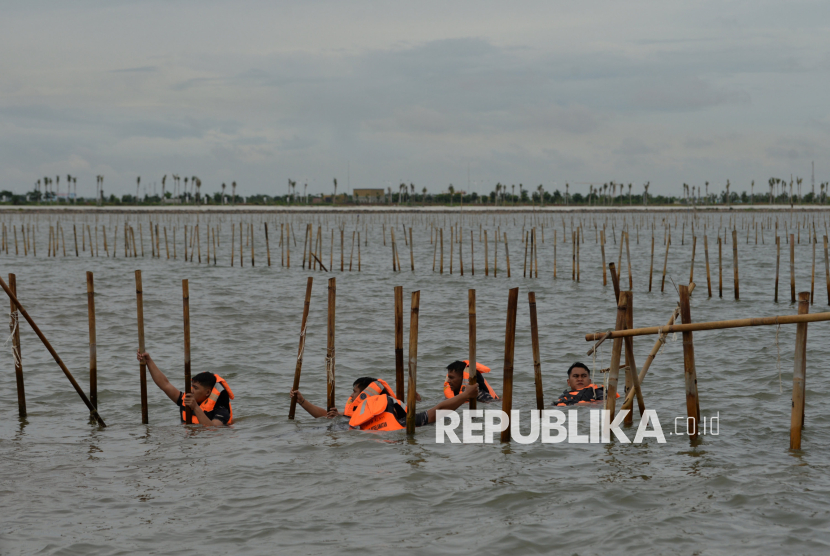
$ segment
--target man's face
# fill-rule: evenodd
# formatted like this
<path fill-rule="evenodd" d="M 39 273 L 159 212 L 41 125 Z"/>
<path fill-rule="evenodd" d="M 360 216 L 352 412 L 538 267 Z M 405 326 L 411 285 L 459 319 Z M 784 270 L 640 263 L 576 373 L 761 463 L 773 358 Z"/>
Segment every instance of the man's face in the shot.
<path fill-rule="evenodd" d="M 463 372 L 452 371 L 448 371 L 448 378 L 447 380 L 450 387 L 455 394 L 458 394 L 462 385 L 463 379 Z"/>
<path fill-rule="evenodd" d="M 197 403 L 201 404 L 207 399 L 211 392 L 211 389 L 209 389 L 204 385 L 195 381 L 191 382 L 192 389 L 192 393 Z"/>
<path fill-rule="evenodd" d="M 362 391 L 362 389 L 357 385 L 353 385 L 353 389 L 352 400 L 354 400 L 359 396 Z"/>
<path fill-rule="evenodd" d="M 571 371 L 568 381 L 568 386 L 573 390 L 578 390 L 587 387 L 590 383 L 590 376 L 588 370 L 581 367 L 574 367 Z"/>

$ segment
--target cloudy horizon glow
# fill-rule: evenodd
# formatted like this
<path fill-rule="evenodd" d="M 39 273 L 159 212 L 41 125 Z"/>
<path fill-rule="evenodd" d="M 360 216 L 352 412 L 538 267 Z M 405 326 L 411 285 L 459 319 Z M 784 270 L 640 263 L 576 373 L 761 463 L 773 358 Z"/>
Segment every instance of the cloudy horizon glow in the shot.
<path fill-rule="evenodd" d="M 824 97 L 830 75 L 830 47 L 826 24 L 830 5 L 816 1 L 772 2 L 525 2 L 515 5 L 493 2 L 249 2 L 174 1 L 62 2 L 10 2 L 0 23 L 0 162 L 0 188 L 22 193 L 44 176 L 78 176 L 78 195 L 95 196 L 95 175 L 104 174 L 106 194 L 134 194 L 137 175 L 150 194 L 163 175 L 200 176 L 203 194 L 219 191 L 221 183 L 238 182 L 238 194 L 286 194 L 288 178 L 308 184 L 308 193 L 330 192 L 336 176 L 340 192 L 358 187 L 396 187 L 401 181 L 436 194 L 449 186 L 488 194 L 497 182 L 544 189 L 587 193 L 589 183 L 632 182 L 636 193 L 650 180 L 650 194 L 682 195 L 683 182 L 720 192 L 729 178 L 733 191 L 768 193 L 767 178 L 801 176 L 809 192 L 812 160 L 816 166 L 816 184 L 830 180 L 830 116 Z"/>

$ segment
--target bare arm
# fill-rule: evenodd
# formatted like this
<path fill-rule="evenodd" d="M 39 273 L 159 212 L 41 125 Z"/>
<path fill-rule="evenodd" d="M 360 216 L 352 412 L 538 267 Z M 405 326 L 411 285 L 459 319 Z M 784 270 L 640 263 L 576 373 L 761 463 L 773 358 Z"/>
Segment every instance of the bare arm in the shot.
<path fill-rule="evenodd" d="M 139 362 L 146 364 L 152 378 L 155 383 L 174 403 L 177 402 L 181 393 L 176 387 L 171 384 L 167 378 L 159 369 L 150 356 L 149 352 L 141 353 L 140 352 L 136 354 Z"/>
<path fill-rule="evenodd" d="M 191 409 L 193 415 L 196 416 L 200 425 L 209 426 L 223 426 L 226 424 L 218 419 L 211 420 L 205 413 L 198 403 L 196 403 L 195 398 L 192 394 L 185 394 L 183 401 L 183 403 Z"/>
<path fill-rule="evenodd" d="M 314 418 L 327 417 L 331 418 L 337 416 L 338 412 L 335 408 L 329 411 L 321 407 L 315 405 L 306 400 L 299 390 L 293 390 L 289 392 L 292 398 L 296 398 L 298 404 Z"/>
<path fill-rule="evenodd" d="M 436 420 L 436 414 L 437 410 L 455 410 L 470 399 L 475 398 L 478 394 L 478 385 L 474 384 L 469 386 L 462 392 L 452 398 L 444 400 L 427 411 L 429 423 L 434 423 Z"/>

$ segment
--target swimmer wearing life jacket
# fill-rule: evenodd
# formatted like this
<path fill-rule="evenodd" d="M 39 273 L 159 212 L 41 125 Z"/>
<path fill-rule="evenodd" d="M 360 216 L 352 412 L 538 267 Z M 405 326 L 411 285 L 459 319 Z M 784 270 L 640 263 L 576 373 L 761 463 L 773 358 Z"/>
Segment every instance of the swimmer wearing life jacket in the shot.
<path fill-rule="evenodd" d="M 207 372 L 199 373 L 191 378 L 191 393 L 185 394 L 173 386 L 151 358 L 149 353 L 137 352 L 137 359 L 146 365 L 154 382 L 179 408 L 182 422 L 185 422 L 187 406 L 191 409 L 191 423 L 209 426 L 218 426 L 229 425 L 233 423 L 233 414 L 230 401 L 234 396 L 226 381 L 220 376 Z M 223 387 L 221 391 L 216 388 L 218 382 Z"/>
<path fill-rule="evenodd" d="M 444 394 L 447 399 L 452 398 L 465 390 L 469 384 L 469 361 L 465 360 L 452 362 L 447 368 L 447 375 L 444 384 Z M 476 382 L 479 386 L 479 391 L 477 396 L 477 400 L 483 402 L 490 402 L 500 399 L 486 380 L 483 378 L 482 373 L 490 373 L 490 368 L 478 362 L 476 364 Z"/>
<path fill-rule="evenodd" d="M 350 418 L 349 422 L 350 428 L 363 430 L 390 431 L 406 429 L 407 408 L 401 401 L 395 398 L 393 389 L 384 380 L 368 377 L 361 377 L 354 382 L 352 395 L 348 399 L 342 414 L 335 408 L 325 409 L 311 403 L 297 390 L 292 390 L 289 395 L 314 418 L 324 417 L 332 418 L 342 415 Z M 440 409 L 455 410 L 479 392 L 476 385 L 459 394 L 425 411 L 417 412 L 415 416 L 415 426 L 420 427 L 436 421 L 436 411 Z"/>
<path fill-rule="evenodd" d="M 589 370 L 586 365 L 580 362 L 575 362 L 568 370 L 568 388 L 553 405 L 564 406 L 589 403 L 604 400 L 604 387 L 600 385 L 592 384 L 590 378 Z M 618 399 L 621 396 L 617 394 Z"/>

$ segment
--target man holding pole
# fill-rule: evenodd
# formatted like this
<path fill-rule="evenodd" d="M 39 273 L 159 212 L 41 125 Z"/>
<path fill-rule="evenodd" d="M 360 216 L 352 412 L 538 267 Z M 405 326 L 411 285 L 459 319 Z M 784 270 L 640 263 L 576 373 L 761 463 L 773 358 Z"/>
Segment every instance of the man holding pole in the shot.
<path fill-rule="evenodd" d="M 447 366 L 447 375 L 444 384 L 444 394 L 447 399 L 453 398 L 465 390 L 469 385 L 469 361 L 464 360 L 462 361 L 455 361 Z M 484 378 L 481 373 L 489 373 L 491 369 L 478 362 L 476 364 L 476 383 L 484 386 L 478 390 L 477 401 L 488 403 L 499 399 L 498 395 Z"/>
<path fill-rule="evenodd" d="M 567 383 L 568 387 L 554 404 L 557 406 L 566 406 L 600 401 L 604 399 L 604 387 L 600 385 L 592 384 L 590 378 L 590 372 L 586 365 L 580 362 L 576 362 L 567 370 L 568 376 Z M 616 398 L 620 398 L 619 393 Z"/>
<path fill-rule="evenodd" d="M 137 352 L 137 360 L 146 365 L 154 382 L 180 409 L 182 421 L 185 421 L 186 407 L 192 411 L 192 424 L 198 424 L 206 426 L 218 426 L 229 425 L 233 423 L 233 415 L 230 402 L 234 397 L 233 393 L 224 379 L 217 375 L 207 372 L 202 372 L 191 378 L 192 392 L 185 394 L 179 391 L 160 370 L 147 352 Z M 224 389 L 220 392 L 216 387 L 217 381 Z"/>
<path fill-rule="evenodd" d="M 347 401 L 343 415 L 350 418 L 349 422 L 350 428 L 365 430 L 386 431 L 401 430 L 406 427 L 406 406 L 394 396 L 394 392 L 384 380 L 367 377 L 357 378 L 353 385 L 353 392 Z M 451 399 L 445 400 L 428 410 L 416 413 L 415 426 L 419 427 L 435 422 L 437 409 L 454 410 L 478 394 L 478 385 L 473 385 Z M 308 402 L 298 390 L 292 390 L 289 395 L 314 418 L 324 417 L 332 418 L 342 415 L 336 408 L 325 409 Z"/>

